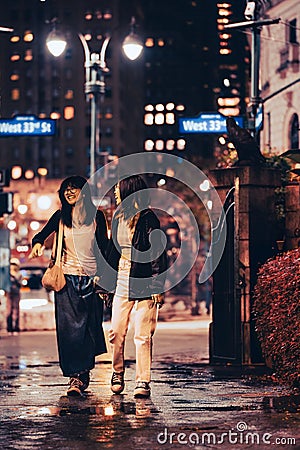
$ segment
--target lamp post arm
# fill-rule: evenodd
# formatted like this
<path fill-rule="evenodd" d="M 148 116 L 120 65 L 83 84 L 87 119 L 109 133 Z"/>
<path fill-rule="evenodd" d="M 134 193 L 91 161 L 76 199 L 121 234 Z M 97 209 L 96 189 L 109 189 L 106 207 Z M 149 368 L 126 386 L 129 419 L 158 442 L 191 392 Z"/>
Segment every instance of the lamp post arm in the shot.
<path fill-rule="evenodd" d="M 82 44 L 84 50 L 85 58 L 85 66 L 86 72 L 85 70 L 86 77 L 86 81 L 87 83 L 90 79 L 90 50 L 88 46 L 87 42 L 82 34 L 83 33 L 78 33 L 78 36 Z"/>
<path fill-rule="evenodd" d="M 107 36 L 104 41 L 101 48 L 100 55 L 100 65 L 101 69 L 107 68 L 106 67 L 106 59 L 105 61 L 106 52 L 108 45 L 111 39 L 111 36 Z"/>

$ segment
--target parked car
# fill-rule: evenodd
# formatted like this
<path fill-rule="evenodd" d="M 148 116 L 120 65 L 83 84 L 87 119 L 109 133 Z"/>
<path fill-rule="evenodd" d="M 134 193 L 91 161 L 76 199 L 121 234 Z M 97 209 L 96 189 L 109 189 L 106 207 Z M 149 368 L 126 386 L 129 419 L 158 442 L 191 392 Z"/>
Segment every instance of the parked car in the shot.
<path fill-rule="evenodd" d="M 51 330 L 55 328 L 54 299 L 54 291 L 47 291 L 42 285 L 41 280 L 46 268 L 46 267 L 39 266 L 23 265 L 20 269 L 22 277 L 21 297 L 20 304 L 20 330 Z"/>

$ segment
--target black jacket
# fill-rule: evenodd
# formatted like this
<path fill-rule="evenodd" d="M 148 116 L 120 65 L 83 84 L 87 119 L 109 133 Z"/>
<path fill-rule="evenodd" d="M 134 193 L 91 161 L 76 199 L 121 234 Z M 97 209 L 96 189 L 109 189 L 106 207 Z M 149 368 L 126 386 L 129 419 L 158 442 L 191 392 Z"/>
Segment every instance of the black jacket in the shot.
<path fill-rule="evenodd" d="M 96 222 L 96 229 L 95 233 L 96 241 L 97 245 L 95 245 L 95 255 L 97 262 L 97 275 L 100 276 L 103 270 L 103 259 L 105 256 L 108 241 L 107 232 L 107 225 L 105 217 L 102 211 L 97 210 L 95 218 Z M 46 224 L 41 231 L 34 236 L 32 240 L 32 245 L 33 247 L 37 242 L 43 245 L 45 240 L 49 236 L 54 232 L 58 232 L 59 223 L 61 216 L 61 210 L 57 210 L 50 218 Z"/>
<path fill-rule="evenodd" d="M 157 217 L 151 209 L 147 209 L 142 211 L 136 224 L 132 239 L 131 266 L 130 270 L 129 291 L 129 300 L 148 299 L 153 294 L 164 293 L 165 275 L 167 264 L 166 253 L 164 247 L 164 243 L 161 237 L 162 232 L 150 234 L 155 230 L 160 230 L 160 223 Z M 108 265 L 103 274 L 103 280 L 107 292 L 114 293 L 116 288 L 118 266 L 121 254 L 121 250 L 117 242 L 117 231 L 119 222 L 118 218 L 114 218 L 112 224 L 112 236 L 108 243 L 107 258 Z M 142 255 L 147 255 L 146 259 Z"/>

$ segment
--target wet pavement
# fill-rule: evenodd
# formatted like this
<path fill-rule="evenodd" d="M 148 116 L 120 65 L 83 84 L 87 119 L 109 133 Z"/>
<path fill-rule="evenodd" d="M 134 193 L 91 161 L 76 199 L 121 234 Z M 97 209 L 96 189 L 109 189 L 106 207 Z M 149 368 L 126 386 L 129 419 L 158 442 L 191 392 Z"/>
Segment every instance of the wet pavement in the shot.
<path fill-rule="evenodd" d="M 133 344 L 129 343 L 126 348 L 126 387 L 123 395 L 112 395 L 109 388 L 111 373 L 110 353 L 98 358 L 86 396 L 78 399 L 66 397 L 67 380 L 61 376 L 58 366 L 55 333 L 51 331 L 43 332 L 26 332 L 15 335 L 2 334 L 0 340 L 1 355 L 0 360 L 1 373 L 0 378 L 0 448 L 5 450 L 16 449 L 49 449 L 72 450 L 101 449 L 134 449 L 145 450 L 189 448 L 200 449 L 263 449 L 276 448 L 293 449 L 300 448 L 300 438 L 299 395 L 285 387 L 274 384 L 263 367 L 249 367 L 242 369 L 231 367 L 212 367 L 208 365 L 208 320 L 204 318 L 187 322 L 160 322 L 155 338 L 151 399 L 133 399 L 135 362 Z"/>

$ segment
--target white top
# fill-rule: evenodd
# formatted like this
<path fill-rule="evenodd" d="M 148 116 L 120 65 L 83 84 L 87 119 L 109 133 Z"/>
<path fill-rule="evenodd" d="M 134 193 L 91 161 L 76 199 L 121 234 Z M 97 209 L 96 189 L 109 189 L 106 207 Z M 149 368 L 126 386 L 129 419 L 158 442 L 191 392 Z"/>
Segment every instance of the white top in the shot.
<path fill-rule="evenodd" d="M 117 240 L 119 245 L 121 249 L 121 258 L 128 260 L 132 259 L 131 258 L 132 238 L 132 231 L 129 227 L 129 226 L 128 222 L 121 217 L 119 221 L 117 233 Z"/>
<path fill-rule="evenodd" d="M 72 226 L 72 228 L 64 227 L 64 236 L 65 248 L 63 248 L 62 265 L 63 273 L 71 275 L 84 275 L 93 276 L 96 274 L 97 266 L 94 249 L 95 237 L 95 225 L 94 221 L 89 225 L 83 225 L 79 227 Z"/>

